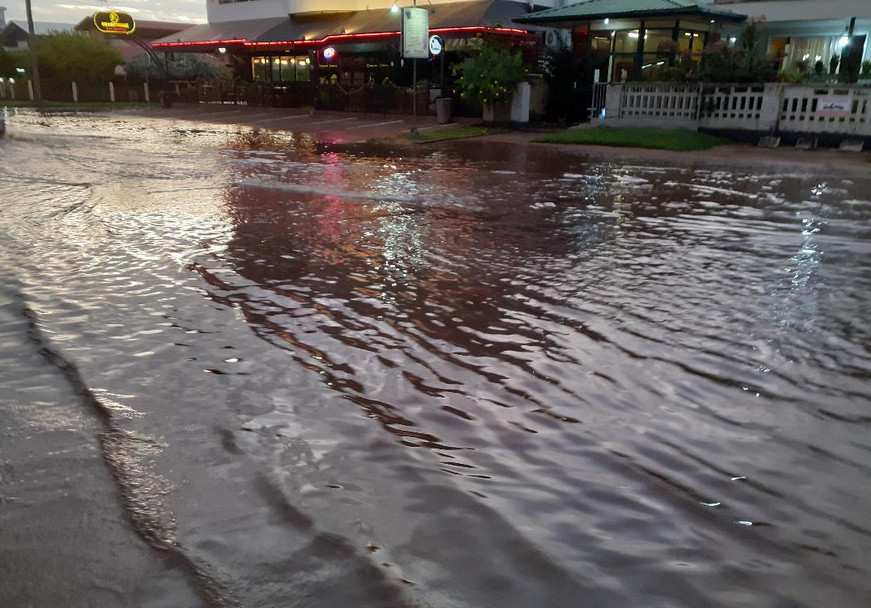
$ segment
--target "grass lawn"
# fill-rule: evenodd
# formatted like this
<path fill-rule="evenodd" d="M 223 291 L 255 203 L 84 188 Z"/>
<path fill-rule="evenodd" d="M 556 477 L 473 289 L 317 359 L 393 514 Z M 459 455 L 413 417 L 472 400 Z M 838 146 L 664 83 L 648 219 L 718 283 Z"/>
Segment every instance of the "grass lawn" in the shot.
<path fill-rule="evenodd" d="M 469 138 L 503 133 L 505 129 L 500 129 L 472 126 L 457 126 L 440 129 L 421 131 L 414 135 L 408 136 L 412 141 L 420 143 Z"/>
<path fill-rule="evenodd" d="M 12 101 L 0 100 L 0 106 L 24 108 L 56 109 L 69 110 L 98 110 L 121 109 L 131 109 L 157 107 L 157 104 L 141 102 L 65 102 L 43 101 L 40 105 L 32 101 Z"/>
<path fill-rule="evenodd" d="M 598 145 L 683 151 L 692 151 L 703 150 L 731 143 L 732 140 L 687 130 L 677 130 L 597 127 L 599 128 L 570 129 L 538 138 L 534 142 L 569 144 Z"/>

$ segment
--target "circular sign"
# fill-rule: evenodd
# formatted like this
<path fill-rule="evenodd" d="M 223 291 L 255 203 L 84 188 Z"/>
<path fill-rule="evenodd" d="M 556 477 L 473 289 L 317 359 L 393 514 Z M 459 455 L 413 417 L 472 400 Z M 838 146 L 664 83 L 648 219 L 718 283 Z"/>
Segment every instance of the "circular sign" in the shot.
<path fill-rule="evenodd" d="M 336 50 L 332 47 L 328 47 L 323 50 L 323 56 L 326 61 L 331 61 L 335 58 L 337 54 Z"/>
<path fill-rule="evenodd" d="M 429 48 L 430 52 L 434 57 L 442 53 L 444 46 L 443 41 L 440 36 L 436 35 L 432 35 L 429 40 Z"/>

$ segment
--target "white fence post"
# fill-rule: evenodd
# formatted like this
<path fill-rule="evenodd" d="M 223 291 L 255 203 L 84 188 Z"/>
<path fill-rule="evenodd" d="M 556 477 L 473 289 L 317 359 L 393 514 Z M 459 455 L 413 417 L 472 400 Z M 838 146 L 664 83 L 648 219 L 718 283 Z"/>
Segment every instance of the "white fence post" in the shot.
<path fill-rule="evenodd" d="M 78 102 L 78 90 L 77 83 L 73 81 L 71 84 L 73 102 Z"/>
<path fill-rule="evenodd" d="M 760 113 L 760 130 L 773 131 L 777 131 L 781 113 L 783 94 L 783 84 L 779 83 L 767 83 L 764 89 L 763 98 Z"/>
<path fill-rule="evenodd" d="M 607 87 L 605 106 L 606 120 L 611 119 L 616 119 L 621 117 L 622 95 L 623 88 L 627 85 L 619 84 L 614 84 Z"/>
<path fill-rule="evenodd" d="M 150 95 L 149 86 L 147 82 L 146 82 L 144 83 L 143 84 L 144 95 L 145 101 L 146 103 L 150 103 Z"/>
<path fill-rule="evenodd" d="M 110 102 L 114 103 L 116 100 L 114 84 L 113 82 L 109 82 L 108 84 L 109 92 Z"/>

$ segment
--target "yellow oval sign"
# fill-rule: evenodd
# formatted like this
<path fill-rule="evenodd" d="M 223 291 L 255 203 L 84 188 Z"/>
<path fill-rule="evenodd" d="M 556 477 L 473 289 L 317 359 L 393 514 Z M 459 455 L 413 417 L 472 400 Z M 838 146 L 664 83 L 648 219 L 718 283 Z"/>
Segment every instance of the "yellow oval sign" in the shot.
<path fill-rule="evenodd" d="M 95 12 L 93 19 L 96 29 L 100 32 L 106 34 L 133 34 L 136 28 L 136 24 L 134 18 L 129 14 L 121 12 L 111 11 Z"/>

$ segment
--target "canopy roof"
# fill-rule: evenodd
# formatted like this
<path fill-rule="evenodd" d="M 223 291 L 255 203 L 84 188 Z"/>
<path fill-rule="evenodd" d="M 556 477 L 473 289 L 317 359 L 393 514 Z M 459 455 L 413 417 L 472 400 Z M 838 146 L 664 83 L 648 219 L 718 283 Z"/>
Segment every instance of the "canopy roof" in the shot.
<path fill-rule="evenodd" d="M 514 20 L 517 22 L 535 24 L 594 20 L 608 18 L 652 18 L 668 16 L 688 15 L 739 22 L 745 20 L 747 16 L 721 9 L 713 8 L 709 5 L 691 0 L 588 0 L 567 7 L 548 9 L 527 14 Z"/>
<path fill-rule="evenodd" d="M 156 49 L 193 50 L 206 50 L 219 46 L 268 47 L 283 47 L 334 44 L 349 44 L 399 36 L 402 16 L 388 8 L 357 11 L 297 13 L 284 18 L 238 21 L 194 26 L 176 35 L 168 36 L 152 43 Z M 525 4 L 508 0 L 474 0 L 425 6 L 430 12 L 430 31 L 442 35 L 473 36 L 480 32 L 488 32 L 525 35 L 528 31 L 516 27 L 512 21 L 529 10 Z"/>

